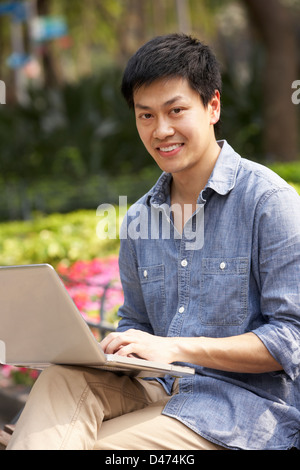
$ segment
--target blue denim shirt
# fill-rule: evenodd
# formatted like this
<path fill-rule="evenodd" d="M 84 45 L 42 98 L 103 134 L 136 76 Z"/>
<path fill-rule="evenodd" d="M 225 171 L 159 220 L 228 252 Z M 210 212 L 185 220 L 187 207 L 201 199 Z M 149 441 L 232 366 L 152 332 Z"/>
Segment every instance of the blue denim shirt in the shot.
<path fill-rule="evenodd" d="M 198 199 L 199 206 L 204 208 L 204 239 L 197 249 L 190 249 L 191 234 L 185 231 L 181 237 L 177 237 L 169 212 L 171 175 L 163 173 L 154 187 L 134 205 L 129 210 L 121 229 L 120 270 L 124 291 L 124 303 L 119 312 L 121 319 L 118 330 L 137 328 L 156 335 L 201 337 L 226 337 L 251 331 L 256 334 L 283 368 L 280 372 L 253 374 L 225 372 L 197 366 L 194 378 L 180 378 L 180 393 L 172 397 L 164 409 L 163 414 L 176 418 L 208 440 L 231 449 L 286 449 L 300 446 L 300 227 L 300 198 L 294 189 L 267 168 L 242 158 L 224 141 L 220 141 L 222 150 L 207 184 Z M 165 236 L 164 231 L 151 237 L 156 212 L 160 213 L 160 223 L 170 225 L 170 236 Z M 164 387 L 171 394 L 173 379 L 167 375 L 163 380 Z M 191 220 L 195 223 L 195 214 Z"/>

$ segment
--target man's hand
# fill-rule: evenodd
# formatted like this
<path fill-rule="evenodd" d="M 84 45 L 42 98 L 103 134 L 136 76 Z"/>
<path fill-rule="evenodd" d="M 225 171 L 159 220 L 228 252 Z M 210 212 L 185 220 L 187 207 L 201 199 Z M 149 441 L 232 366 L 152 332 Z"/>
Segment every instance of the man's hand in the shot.
<path fill-rule="evenodd" d="M 155 336 L 139 330 L 130 329 L 124 332 L 114 332 L 105 337 L 100 343 L 105 353 L 110 354 L 118 354 L 124 356 L 133 357 L 133 356 L 153 361 L 156 361 L 166 363 L 170 363 L 175 361 L 176 343 L 177 338 Z"/>
<path fill-rule="evenodd" d="M 259 338 L 254 334 L 250 332 L 237 336 L 221 338 L 191 337 L 161 337 L 152 335 L 138 330 L 131 329 L 124 332 L 117 332 L 109 334 L 101 343 L 102 347 L 106 353 L 115 353 L 125 356 L 136 356 L 149 360 L 167 363 L 176 362 L 183 362 L 195 364 L 205 367 L 226 371 L 248 373 L 258 373 L 282 370 L 282 366 L 274 359 Z"/>

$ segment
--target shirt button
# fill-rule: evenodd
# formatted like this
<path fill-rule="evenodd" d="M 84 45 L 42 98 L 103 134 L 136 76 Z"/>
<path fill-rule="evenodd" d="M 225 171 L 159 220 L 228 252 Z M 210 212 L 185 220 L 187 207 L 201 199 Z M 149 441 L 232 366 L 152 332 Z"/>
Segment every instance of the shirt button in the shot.
<path fill-rule="evenodd" d="M 226 266 L 226 263 L 225 262 L 221 262 L 219 267 L 220 267 L 221 270 L 224 270 Z"/>
<path fill-rule="evenodd" d="M 147 270 L 144 270 L 143 273 L 144 278 L 147 278 L 148 275 Z"/>
<path fill-rule="evenodd" d="M 185 309 L 183 308 L 185 307 L 181 306 L 178 311 L 180 312 L 178 313 L 183 313 Z"/>
<path fill-rule="evenodd" d="M 181 266 L 186 267 L 188 263 L 186 259 L 185 259 L 181 261 Z"/>

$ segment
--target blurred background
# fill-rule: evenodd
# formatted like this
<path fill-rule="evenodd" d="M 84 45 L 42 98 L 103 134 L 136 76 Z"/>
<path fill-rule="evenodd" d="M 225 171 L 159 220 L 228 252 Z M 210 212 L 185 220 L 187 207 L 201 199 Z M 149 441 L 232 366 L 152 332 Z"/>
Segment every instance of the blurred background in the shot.
<path fill-rule="evenodd" d="M 300 188 L 299 116 L 300 84 L 300 0 L 21 0 L 17 1 L 1 0 L 0 8 L 0 265 L 48 262 L 55 265 L 62 260 L 67 263 L 118 252 L 118 240 L 99 240 L 96 235 L 97 220 L 96 209 L 102 203 L 115 204 L 118 211 L 119 195 L 127 196 L 128 204 L 132 203 L 154 184 L 160 172 L 143 147 L 136 132 L 133 112 L 129 110 L 120 93 L 121 76 L 127 61 L 137 48 L 153 36 L 173 32 L 183 32 L 194 35 L 212 46 L 219 60 L 223 75 L 222 116 L 217 138 L 225 138 L 242 156 L 269 165 L 296 187 Z"/>
<path fill-rule="evenodd" d="M 127 109 L 119 90 L 122 71 L 128 59 L 140 45 L 155 35 L 181 31 L 195 35 L 213 47 L 222 67 L 224 85 L 222 97 L 222 122 L 218 137 L 227 139 L 242 156 L 269 164 L 292 162 L 286 169 L 294 178 L 299 158 L 299 106 L 292 103 L 292 83 L 300 77 L 299 55 L 300 31 L 300 0 L 27 0 L 0 2 L 0 78 L 5 84 L 6 103 L 0 105 L 0 220 L 32 219 L 35 214 L 64 213 L 80 209 L 96 209 L 102 202 L 117 203 L 119 194 L 126 195 L 130 204 L 156 180 L 158 171 L 142 146 L 137 135 L 132 112 Z"/>
<path fill-rule="evenodd" d="M 122 72 L 128 59 L 137 48 L 153 36 L 173 32 L 183 32 L 194 35 L 212 46 L 220 62 L 223 76 L 222 117 L 217 137 L 226 139 L 242 156 L 268 165 L 293 185 L 300 192 L 299 116 L 300 106 L 300 0 L 0 0 L 0 265 L 50 263 L 55 267 L 66 283 L 73 299 L 82 313 L 98 321 L 107 310 L 113 323 L 118 306 L 122 301 L 121 286 L 108 290 L 119 278 L 117 259 L 119 240 L 97 238 L 97 207 L 104 203 L 115 204 L 117 216 L 119 196 L 126 196 L 129 205 L 153 186 L 160 172 L 143 147 L 136 132 L 133 112 L 128 109 L 119 91 Z M 0 380 L 0 389 L 13 372 L 6 369 L 6 376 Z"/>

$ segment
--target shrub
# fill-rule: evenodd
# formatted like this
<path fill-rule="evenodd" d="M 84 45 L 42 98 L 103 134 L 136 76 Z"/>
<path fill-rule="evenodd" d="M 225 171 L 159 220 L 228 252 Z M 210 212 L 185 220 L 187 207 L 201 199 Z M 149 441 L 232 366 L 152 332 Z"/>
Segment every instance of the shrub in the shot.
<path fill-rule="evenodd" d="M 89 260 L 99 257 L 103 257 L 109 254 L 118 252 L 119 244 L 119 240 L 108 239 L 103 241 L 97 237 L 96 231 L 96 227 L 99 220 L 96 216 L 96 211 L 86 210 L 81 210 L 66 214 L 53 214 L 46 217 L 37 215 L 33 220 L 27 221 L 19 221 L 0 223 L 0 265 L 12 265 L 42 263 L 48 263 L 56 266 L 58 262 L 63 262 L 68 265 L 78 260 Z"/>

